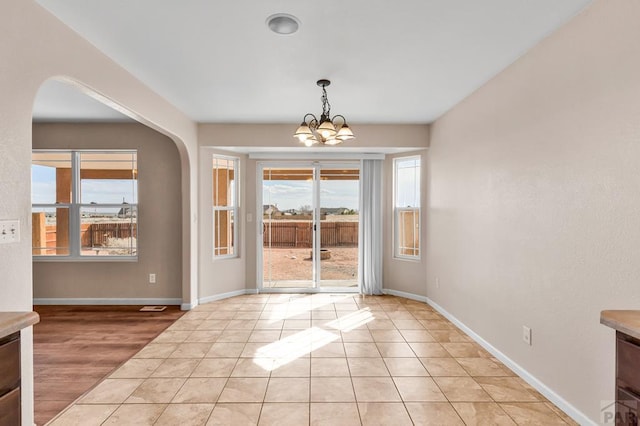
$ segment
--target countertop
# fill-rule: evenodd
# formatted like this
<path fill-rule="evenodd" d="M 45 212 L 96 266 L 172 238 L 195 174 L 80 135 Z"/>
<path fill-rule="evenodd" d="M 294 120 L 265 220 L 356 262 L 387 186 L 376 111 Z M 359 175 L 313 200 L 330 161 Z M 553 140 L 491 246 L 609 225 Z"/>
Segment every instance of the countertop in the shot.
<path fill-rule="evenodd" d="M 39 315 L 35 312 L 0 312 L 0 338 L 4 337 L 39 322 Z"/>
<path fill-rule="evenodd" d="M 640 340 L 640 310 L 606 310 L 601 312 L 600 323 L 607 326 Z"/>

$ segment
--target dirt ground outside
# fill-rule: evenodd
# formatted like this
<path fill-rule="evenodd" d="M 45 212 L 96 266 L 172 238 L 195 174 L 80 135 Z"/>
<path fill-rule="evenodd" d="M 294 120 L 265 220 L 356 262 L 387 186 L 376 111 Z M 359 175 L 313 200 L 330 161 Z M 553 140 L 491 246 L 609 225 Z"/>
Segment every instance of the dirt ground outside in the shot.
<path fill-rule="evenodd" d="M 272 248 L 264 247 L 263 252 L 263 277 L 265 287 L 279 287 L 289 286 L 277 282 L 296 281 L 312 281 L 312 265 L 311 248 Z M 330 258 L 321 260 L 321 277 L 322 281 L 328 280 L 333 281 L 346 281 L 343 283 L 335 283 L 336 286 L 350 286 L 357 285 L 358 273 L 358 247 L 333 247 L 328 249 L 330 253 Z"/>

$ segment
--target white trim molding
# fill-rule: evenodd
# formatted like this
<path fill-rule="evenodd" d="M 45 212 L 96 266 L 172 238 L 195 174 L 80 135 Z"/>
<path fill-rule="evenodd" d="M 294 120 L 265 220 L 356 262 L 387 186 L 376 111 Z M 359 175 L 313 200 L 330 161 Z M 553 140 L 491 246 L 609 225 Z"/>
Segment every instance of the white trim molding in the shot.
<path fill-rule="evenodd" d="M 263 288 L 259 290 L 259 294 L 276 294 L 280 293 L 301 294 L 319 294 L 324 293 L 347 294 L 353 294 L 355 295 L 360 294 L 357 287 L 345 287 L 341 288 L 337 287 L 325 288 L 299 288 L 273 287 L 271 288 Z"/>
<path fill-rule="evenodd" d="M 243 289 L 230 292 L 213 295 L 204 297 L 199 299 L 197 303 L 202 304 L 207 303 L 232 297 L 248 294 L 254 294 L 249 292 L 256 290 L 248 289 Z"/>
<path fill-rule="evenodd" d="M 182 306 L 182 299 L 178 298 L 33 298 L 33 305 L 178 305 Z"/>
<path fill-rule="evenodd" d="M 351 160 L 374 159 L 385 160 L 385 153 L 372 153 L 348 152 L 344 151 L 336 152 L 335 151 L 329 152 L 315 152 L 300 149 L 299 152 L 249 152 L 249 159 L 262 160 L 345 160 Z"/>
<path fill-rule="evenodd" d="M 459 328 L 486 350 L 508 367 L 564 412 L 581 425 L 597 425 L 583 413 L 522 367 L 496 348 L 442 307 L 427 297 L 425 302 L 428 304 Z"/>
<path fill-rule="evenodd" d="M 188 311 L 193 309 L 198 305 L 197 301 L 196 303 L 182 303 L 180 307 L 181 310 L 184 311 Z"/>
<path fill-rule="evenodd" d="M 408 299 L 426 303 L 428 303 L 428 298 L 425 296 L 418 295 L 401 291 L 389 289 L 383 289 L 383 293 L 386 294 L 401 297 Z"/>

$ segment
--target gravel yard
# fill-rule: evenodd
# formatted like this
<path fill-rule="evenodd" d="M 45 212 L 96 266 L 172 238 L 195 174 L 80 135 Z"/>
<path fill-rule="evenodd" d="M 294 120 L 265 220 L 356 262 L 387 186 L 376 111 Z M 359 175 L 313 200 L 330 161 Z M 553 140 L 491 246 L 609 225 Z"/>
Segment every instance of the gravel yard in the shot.
<path fill-rule="evenodd" d="M 311 248 L 264 248 L 263 255 L 264 270 L 263 275 L 265 282 L 269 281 L 303 281 L 312 279 L 312 269 Z M 358 258 L 358 247 L 331 247 L 330 252 L 330 258 L 321 260 L 321 274 L 322 280 L 334 280 L 338 281 L 347 280 L 353 281 L 357 280 Z"/>

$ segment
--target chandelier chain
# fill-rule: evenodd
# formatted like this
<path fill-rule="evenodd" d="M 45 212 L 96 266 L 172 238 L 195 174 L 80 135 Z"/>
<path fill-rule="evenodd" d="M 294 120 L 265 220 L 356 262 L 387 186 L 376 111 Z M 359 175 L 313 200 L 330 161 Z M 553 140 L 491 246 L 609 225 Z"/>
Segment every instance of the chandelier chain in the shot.
<path fill-rule="evenodd" d="M 320 118 L 320 122 L 324 121 L 325 120 L 330 120 L 330 112 L 331 106 L 328 100 L 327 91 L 326 92 L 326 88 L 323 84 L 322 89 L 322 95 L 321 99 L 322 103 L 322 117 Z"/>

